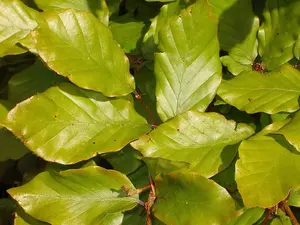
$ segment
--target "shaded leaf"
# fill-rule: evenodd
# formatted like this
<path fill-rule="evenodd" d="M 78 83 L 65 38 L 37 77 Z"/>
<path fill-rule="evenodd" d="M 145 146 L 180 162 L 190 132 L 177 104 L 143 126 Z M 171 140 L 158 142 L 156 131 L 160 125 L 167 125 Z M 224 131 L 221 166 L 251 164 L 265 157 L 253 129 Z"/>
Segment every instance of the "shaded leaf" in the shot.
<path fill-rule="evenodd" d="M 294 116 L 289 122 L 289 123 L 274 133 L 280 134 L 284 135 L 284 136 L 289 142 L 291 144 L 299 151 L 300 151 L 300 137 L 299 133 L 300 127 L 300 112 L 297 112 Z"/>
<path fill-rule="evenodd" d="M 142 161 L 139 159 L 141 158 L 140 154 L 129 145 L 127 145 L 120 151 L 113 153 L 109 153 L 102 156 L 112 165 L 114 169 L 119 171 L 125 174 L 128 174 L 135 171 L 136 169 L 142 165 Z"/>
<path fill-rule="evenodd" d="M 165 121 L 179 114 L 187 111 L 193 109 L 200 111 L 204 111 L 212 100 L 221 81 L 221 63 L 219 59 L 219 47 L 217 35 L 217 19 L 214 15 L 210 13 L 211 8 L 205 0 L 200 0 L 195 3 L 186 9 L 182 10 L 179 16 L 172 17 L 165 25 L 159 34 L 160 41 L 159 48 L 162 52 L 155 55 L 155 72 L 157 83 L 156 89 L 157 103 L 157 110 L 162 120 Z"/>
<path fill-rule="evenodd" d="M 29 149 L 18 139 L 9 131 L 5 128 L 0 128 L 0 141 L 2 148 L 1 146 L 0 155 L 0 161 L 5 161 L 9 159 L 13 159 L 15 160 L 19 159 L 29 152 Z"/>
<path fill-rule="evenodd" d="M 243 214 L 236 218 L 232 219 L 228 225 L 248 225 L 253 224 L 259 220 L 263 215 L 264 213 L 264 209 L 262 208 L 257 207 L 253 208 L 247 209 L 243 212 Z"/>
<path fill-rule="evenodd" d="M 4 52 L 0 53 L 0 57 L 2 57 L 8 55 L 17 55 L 22 54 L 28 52 L 28 50 L 22 47 L 17 46 L 19 45 L 14 45 L 14 46 L 8 49 Z"/>
<path fill-rule="evenodd" d="M 157 157 L 175 161 L 186 162 L 191 164 L 190 169 L 206 177 L 212 176 L 229 166 L 237 151 L 229 145 L 234 145 L 253 134 L 252 128 L 244 124 L 237 124 L 233 121 L 228 121 L 221 115 L 214 113 L 202 113 L 194 111 L 190 111 L 176 117 L 169 121 L 164 123 L 149 133 L 141 137 L 136 141 L 131 143 L 132 146 L 137 149 L 146 157 Z"/>
<path fill-rule="evenodd" d="M 227 192 L 226 190 L 211 180 L 205 178 L 196 173 L 174 172 L 165 176 L 157 177 L 155 181 L 157 193 L 159 197 L 154 205 L 153 211 L 155 216 L 162 221 L 167 224 L 179 225 L 184 224 L 188 225 L 197 224 L 208 224 L 221 225 L 226 224 L 235 213 L 235 206 L 234 201 Z"/>
<path fill-rule="evenodd" d="M 255 136 L 242 142 L 239 148 L 239 154 L 240 158 L 237 162 L 236 167 L 236 180 L 240 194 L 241 193 L 244 203 L 247 208 L 259 206 L 264 208 L 271 207 L 275 205 L 286 198 L 290 190 L 296 188 L 300 187 L 300 179 L 298 175 L 300 171 L 300 155 L 294 154 L 284 147 L 273 138 L 271 137 L 260 135 Z"/>
<path fill-rule="evenodd" d="M 111 21 L 109 27 L 113 35 L 115 40 L 119 43 L 123 50 L 127 53 L 134 52 L 137 48 L 138 42 L 143 35 L 143 31 L 145 24 L 142 22 L 133 20 L 124 23 L 121 16 L 121 18 L 117 21 Z"/>
<path fill-rule="evenodd" d="M 118 151 L 131 141 L 150 130 L 150 128 L 144 119 L 135 112 L 130 97 L 118 99 L 109 99 L 99 93 L 82 89 L 68 83 L 64 83 L 59 86 L 50 88 L 45 92 L 37 95 L 19 104 L 9 113 L 4 125 L 13 132 L 18 137 L 23 140 L 27 147 L 35 153 L 48 161 L 57 162 L 63 164 L 70 164 L 91 158 L 98 153 L 102 153 Z"/>
<path fill-rule="evenodd" d="M 98 167 L 89 167 L 82 169 L 65 171 L 58 174 L 46 172 L 40 174 L 28 183 L 20 187 L 9 189 L 9 193 L 24 209 L 29 214 L 40 220 L 49 222 L 53 225 L 68 224 L 72 225 L 81 224 L 89 225 L 90 224 L 120 224 L 111 222 L 115 220 L 119 220 L 120 216 L 120 212 L 132 209 L 136 204 L 139 196 L 133 196 L 127 197 L 122 195 L 121 186 L 134 189 L 134 187 L 126 176 L 116 171 L 108 170 Z M 34 200 L 35 204 L 31 205 Z"/>
<path fill-rule="evenodd" d="M 300 34 L 299 17 L 300 19 L 300 2 L 297 0 L 292 0 L 288 1 L 282 0 L 267 0 L 264 9 L 263 15 L 264 21 L 259 30 L 258 36 L 259 42 L 259 53 L 262 57 L 263 62 L 267 69 L 271 70 L 276 68 L 286 63 L 293 58 L 293 52 L 294 46 Z"/>
<path fill-rule="evenodd" d="M 293 190 L 290 195 L 288 200 L 288 204 L 291 206 L 298 207 L 300 207 L 300 189 L 296 189 L 298 190 Z"/>
<path fill-rule="evenodd" d="M 145 162 L 152 177 L 155 177 L 160 174 L 167 174 L 176 171 L 188 171 L 190 164 L 185 162 L 175 161 L 173 161 L 161 158 L 152 158 L 147 157 L 143 158 L 144 163 Z"/>
<path fill-rule="evenodd" d="M 235 75 L 237 75 L 241 72 L 246 70 L 251 71 L 252 69 L 252 65 L 258 53 L 257 51 L 258 43 L 256 38 L 257 32 L 259 28 L 259 20 L 252 11 L 252 0 L 245 0 L 243 1 L 222 1 L 218 4 L 228 5 L 228 2 L 231 2 L 231 6 L 224 10 L 220 16 L 219 26 L 218 33 L 220 45 L 223 50 L 228 52 L 228 56 L 225 56 L 221 58 L 224 65 L 228 67 L 229 71 Z M 211 0 L 210 2 L 215 2 L 215 0 Z"/>
<path fill-rule="evenodd" d="M 262 74 L 255 71 L 241 73 L 239 76 L 227 81 L 223 80 L 218 91 L 218 95 L 226 102 L 236 107 L 240 110 L 246 111 L 248 113 L 264 112 L 266 113 L 273 114 L 284 111 L 285 112 L 293 112 L 299 109 L 298 99 L 300 94 L 300 72 L 289 65 L 283 65 L 279 72 L 271 72 Z"/>
<path fill-rule="evenodd" d="M 49 67 L 61 75 L 67 78 L 80 87 L 102 92 L 105 96 L 116 96 L 125 95 L 131 92 L 135 89 L 134 79 L 129 72 L 129 63 L 127 58 L 121 49 L 113 39 L 112 35 L 109 29 L 95 19 L 91 13 L 77 11 L 70 9 L 68 10 L 52 11 L 48 11 L 42 14 L 47 23 L 42 23 L 36 31 L 34 31 L 33 35 L 37 42 L 36 48 L 39 54 Z"/>
<path fill-rule="evenodd" d="M 37 22 L 35 21 L 36 11 L 28 7 L 18 0 L 0 0 L 0 9 L 1 13 L 0 18 L 0 56 L 6 55 L 8 50 L 9 51 L 22 39 L 26 37 L 29 33 L 37 27 Z"/>
<path fill-rule="evenodd" d="M 16 74 L 9 80 L 8 87 L 8 99 L 15 102 L 20 102 L 40 92 L 44 91 L 53 85 L 66 81 L 63 77 L 59 76 L 54 72 L 49 70 L 41 61 L 37 61 L 34 65 Z"/>

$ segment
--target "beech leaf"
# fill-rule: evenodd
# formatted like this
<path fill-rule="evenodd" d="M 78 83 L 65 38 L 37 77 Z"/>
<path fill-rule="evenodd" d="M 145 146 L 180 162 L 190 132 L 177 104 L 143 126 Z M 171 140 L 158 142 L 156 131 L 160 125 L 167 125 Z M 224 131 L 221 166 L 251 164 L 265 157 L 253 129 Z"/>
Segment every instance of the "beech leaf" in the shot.
<path fill-rule="evenodd" d="M 112 221 L 123 219 L 122 218 L 121 212 L 129 210 L 136 206 L 138 199 L 138 195 L 130 196 L 125 196 L 121 188 L 123 186 L 127 188 L 135 189 L 132 184 L 126 176 L 116 171 L 105 169 L 95 166 L 80 169 L 68 170 L 60 173 L 48 172 L 44 172 L 38 175 L 30 182 L 22 186 L 8 190 L 9 194 L 15 199 L 28 214 L 42 221 L 48 222 L 54 225 L 59 225 L 63 224 L 68 225 L 90 225 L 103 224 L 112 225 L 119 224 Z M 31 202 L 35 202 L 34 206 Z"/>
<path fill-rule="evenodd" d="M 135 112 L 132 101 L 129 97 L 117 99 L 109 99 L 99 93 L 82 89 L 68 83 L 64 83 L 59 86 L 50 88 L 45 92 L 37 95 L 17 105 L 8 115 L 5 122 L 5 126 L 24 142 L 28 148 L 38 155 L 46 160 L 56 162 L 63 164 L 70 164 L 91 158 L 99 153 L 114 152 L 120 150 L 127 144 L 150 130 L 150 128 L 145 119 Z"/>

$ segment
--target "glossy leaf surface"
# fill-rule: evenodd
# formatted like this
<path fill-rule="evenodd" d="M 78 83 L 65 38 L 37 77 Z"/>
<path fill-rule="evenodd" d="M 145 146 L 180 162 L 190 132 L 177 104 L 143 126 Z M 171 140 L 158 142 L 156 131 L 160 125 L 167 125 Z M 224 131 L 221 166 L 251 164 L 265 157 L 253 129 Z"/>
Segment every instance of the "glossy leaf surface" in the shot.
<path fill-rule="evenodd" d="M 65 171 L 58 174 L 46 172 L 40 174 L 28 183 L 20 187 L 14 188 L 9 190 L 9 194 L 23 207 L 26 212 L 40 220 L 48 222 L 53 225 L 68 224 L 72 225 L 109 224 L 117 224 L 112 221 L 120 218 L 120 212 L 132 209 L 137 203 L 138 196 L 133 196 L 127 197 L 122 193 L 121 186 L 134 189 L 134 187 L 126 176 L 116 171 L 104 169 L 100 167 L 88 167 L 83 169 Z M 34 201 L 34 206 L 30 203 Z"/>
<path fill-rule="evenodd" d="M 165 121 L 179 114 L 187 111 L 193 109 L 200 111 L 205 111 L 205 110 L 214 97 L 221 80 L 221 64 L 219 58 L 219 46 L 217 36 L 217 19 L 213 14 L 209 13 L 210 7 L 206 1 L 200 0 L 186 9 L 182 10 L 179 16 L 176 16 L 169 20 L 162 29 L 159 34 L 160 41 L 159 48 L 162 52 L 155 55 L 155 72 L 157 83 L 156 90 L 157 104 L 157 108 L 160 118 Z"/>
<path fill-rule="evenodd" d="M 132 146 L 140 151 L 145 157 L 158 157 L 170 160 L 187 162 L 191 164 L 190 169 L 206 177 L 209 177 L 214 175 L 228 166 L 231 162 L 236 152 L 231 149 L 230 145 L 234 145 L 253 134 L 252 128 L 244 124 L 237 124 L 233 121 L 228 121 L 221 115 L 214 113 L 203 113 L 192 111 L 182 114 L 159 126 L 158 128 L 143 136 L 136 141 L 132 143 Z"/>
<path fill-rule="evenodd" d="M 90 13 L 68 9 L 70 10 L 52 11 L 48 11 L 43 14 L 46 23 L 42 23 L 39 27 L 33 34 L 34 38 L 37 42 L 36 46 L 38 53 L 50 68 L 82 88 L 89 89 L 101 92 L 107 96 L 118 96 L 125 95 L 133 91 L 135 87 L 134 80 L 129 71 L 129 63 L 127 58 L 124 53 L 114 40 L 109 29 L 101 23 Z"/>
<path fill-rule="evenodd" d="M 133 108 L 132 102 L 129 98 L 113 99 L 109 99 L 99 93 L 82 89 L 70 84 L 65 83 L 57 87 L 52 87 L 45 92 L 37 95 L 19 104 L 9 113 L 5 123 L 7 128 L 11 130 L 18 137 L 35 153 L 46 160 L 66 164 L 75 163 L 92 157 L 99 153 L 112 152 L 117 151 L 136 138 L 150 130 L 146 120 L 137 114 Z"/>
<path fill-rule="evenodd" d="M 0 55 L 3 55 L 18 43 L 22 39 L 26 37 L 29 33 L 37 27 L 37 23 L 35 20 L 35 11 L 25 5 L 21 1 L 15 0 L 0 0 L 0 13 L 1 11 L 0 18 Z"/>
<path fill-rule="evenodd" d="M 254 71 L 242 73 L 237 77 L 227 81 L 223 80 L 218 90 L 218 94 L 223 100 L 239 109 L 250 113 L 263 112 L 273 114 L 284 111 L 285 112 L 293 112 L 299 109 L 298 99 L 300 94 L 300 72 L 289 65 L 283 65 L 278 72 L 261 73 Z"/>

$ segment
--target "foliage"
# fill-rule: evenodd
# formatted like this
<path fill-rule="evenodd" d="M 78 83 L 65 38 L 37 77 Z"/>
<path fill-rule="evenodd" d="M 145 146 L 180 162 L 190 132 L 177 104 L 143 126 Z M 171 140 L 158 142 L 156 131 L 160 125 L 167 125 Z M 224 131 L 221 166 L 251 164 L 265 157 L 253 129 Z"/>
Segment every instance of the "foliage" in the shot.
<path fill-rule="evenodd" d="M 268 225 L 297 225 L 300 218 L 300 116 L 299 98 L 300 94 L 300 0 L 75 0 L 0 0 L 0 140 L 2 144 L 0 155 L 0 224 L 33 225 L 122 225 L 163 225 Z"/>

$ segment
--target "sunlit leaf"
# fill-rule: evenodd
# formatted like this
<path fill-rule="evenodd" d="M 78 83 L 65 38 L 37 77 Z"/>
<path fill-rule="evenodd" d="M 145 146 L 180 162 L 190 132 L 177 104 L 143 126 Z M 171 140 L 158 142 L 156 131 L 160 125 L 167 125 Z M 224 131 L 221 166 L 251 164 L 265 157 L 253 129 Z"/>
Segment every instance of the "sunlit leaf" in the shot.
<path fill-rule="evenodd" d="M 141 137 L 136 141 L 130 144 L 137 149 L 146 157 L 158 157 L 174 161 L 181 161 L 190 163 L 190 170 L 197 172 L 206 177 L 212 176 L 229 166 L 236 153 L 236 148 L 230 145 L 238 144 L 237 143 L 253 134 L 252 128 L 244 124 L 237 124 L 233 121 L 228 121 L 221 115 L 214 113 L 202 113 L 194 111 L 190 111 L 176 117 L 169 121 L 164 123 L 149 133 Z"/>
<path fill-rule="evenodd" d="M 68 9 L 72 9 L 81 10 L 93 13 L 103 24 L 108 25 L 109 15 L 109 10 L 108 8 L 105 0 L 75 0 L 77 1 L 71 0 L 35 0 L 35 2 L 40 9 L 45 10 L 61 8 Z"/>
<path fill-rule="evenodd" d="M 93 15 L 89 13 L 68 9 L 70 10 L 48 11 L 42 14 L 47 23 L 41 23 L 38 29 L 34 31 L 33 36 L 37 42 L 36 46 L 38 53 L 48 66 L 59 74 L 67 78 L 80 87 L 101 92 L 107 96 L 116 96 L 125 95 L 133 91 L 135 87 L 134 80 L 129 71 L 129 63 L 127 58 L 124 53 L 114 40 L 109 29 L 95 19 Z"/>
<path fill-rule="evenodd" d="M 50 88 L 46 92 L 37 95 L 19 104 L 9 113 L 5 123 L 5 126 L 24 142 L 28 148 L 41 157 L 47 160 L 64 164 L 69 164 L 88 159 L 99 153 L 113 152 L 121 149 L 130 142 L 150 130 L 145 120 L 134 111 L 132 101 L 129 97 L 118 99 L 109 99 L 99 93 L 82 89 L 68 83 L 64 83 L 59 86 Z"/>
<path fill-rule="evenodd" d="M 235 213 L 235 206 L 234 201 L 227 192 L 226 190 L 211 180 L 205 178 L 196 173 L 178 172 L 174 172 L 165 176 L 159 177 L 155 180 L 157 194 L 159 197 L 154 205 L 153 211 L 155 216 L 162 221 L 167 224 L 179 225 L 184 224 L 188 225 L 197 224 L 207 224 L 222 225 L 226 224 Z"/>
<path fill-rule="evenodd" d="M 37 27 L 37 23 L 35 20 L 35 16 L 36 12 L 32 9 L 28 7 L 18 0 L 0 0 L 0 13 L 1 11 L 0 18 L 0 55 L 4 55 L 16 45 L 20 40 L 24 38 L 33 30 Z"/>
<path fill-rule="evenodd" d="M 217 35 L 217 18 L 210 11 L 210 7 L 205 0 L 199 0 L 188 8 L 182 10 L 179 16 L 172 17 L 161 30 L 159 34 L 160 41 L 159 48 L 162 52 L 155 54 L 155 72 L 157 83 L 156 89 L 157 103 L 157 110 L 162 120 L 165 121 L 179 114 L 187 111 L 193 109 L 200 111 L 204 111 L 212 100 L 221 81 L 221 63 L 219 57 L 219 47 Z"/>
<path fill-rule="evenodd" d="M 297 155 L 291 152 L 271 137 L 261 135 L 257 135 L 242 142 L 239 148 L 239 155 L 240 159 L 237 161 L 236 168 L 236 180 L 240 194 L 241 193 L 244 203 L 247 208 L 259 206 L 264 208 L 271 207 L 275 205 L 286 198 L 290 190 L 296 188 L 300 188 L 300 178 L 298 175 L 300 171 L 300 155 Z"/>
<path fill-rule="evenodd" d="M 129 197 L 123 195 L 121 188 L 123 186 L 133 189 L 135 188 L 126 176 L 116 171 L 110 170 L 106 170 L 100 167 L 89 167 L 82 169 L 65 171 L 60 173 L 53 173 L 45 172 L 40 174 L 28 183 L 20 187 L 10 189 L 8 192 L 22 207 L 30 215 L 40 220 L 48 222 L 54 225 L 68 224 L 72 225 L 109 224 L 120 224 L 113 222 L 115 220 L 119 220 L 120 216 L 120 212 L 132 209 L 137 203 L 138 196 L 134 195 Z M 35 204 L 31 205 L 34 200 Z"/>
<path fill-rule="evenodd" d="M 255 71 L 241 73 L 239 76 L 227 81 L 223 80 L 218 91 L 218 95 L 226 102 L 234 106 L 240 110 L 246 111 L 248 113 L 264 112 L 266 113 L 273 114 L 284 111 L 285 112 L 293 112 L 299 109 L 298 99 L 300 94 L 300 72 L 289 65 L 283 65 L 280 70 L 263 74 Z"/>

